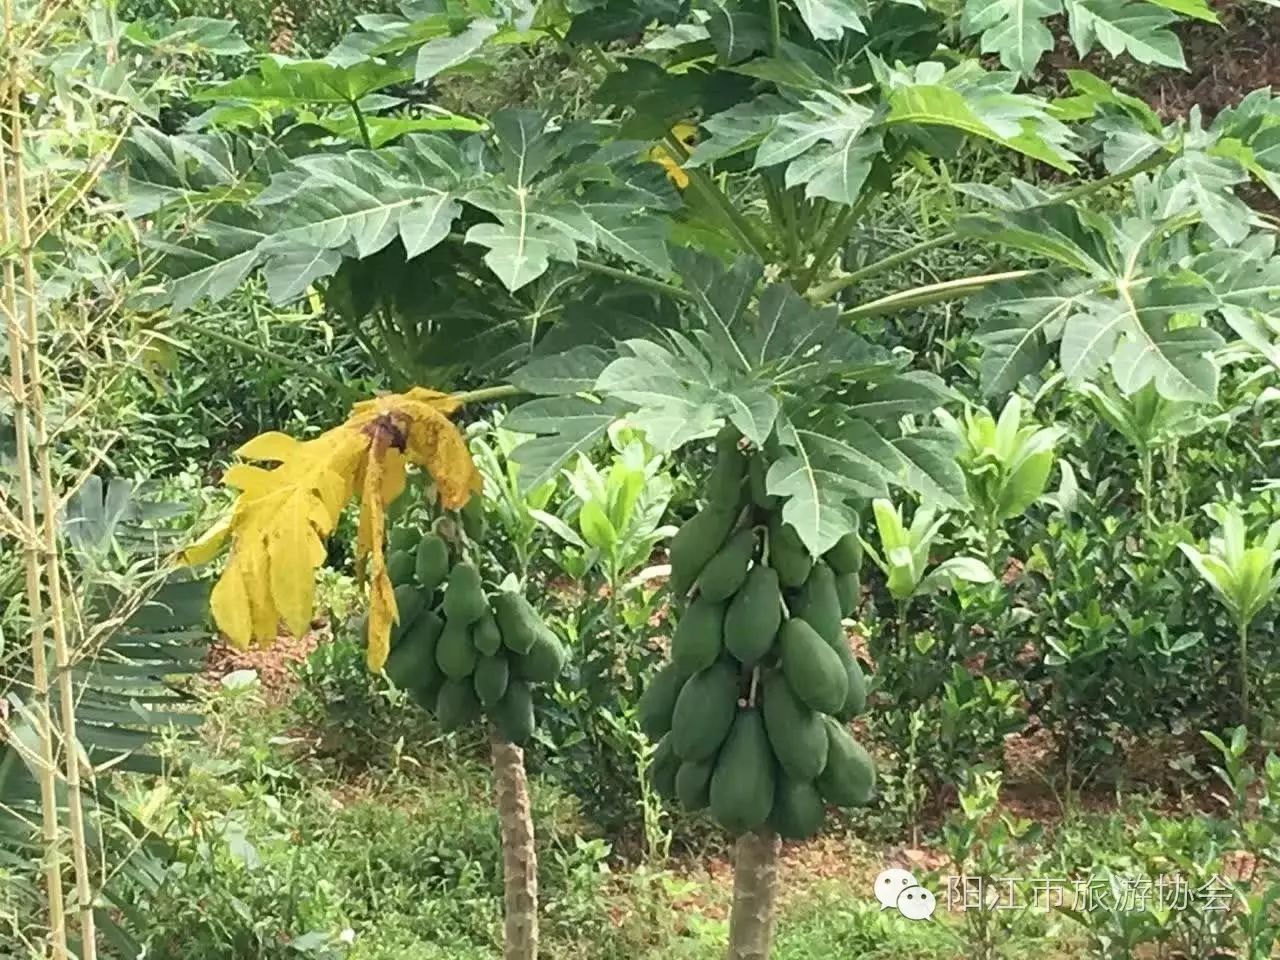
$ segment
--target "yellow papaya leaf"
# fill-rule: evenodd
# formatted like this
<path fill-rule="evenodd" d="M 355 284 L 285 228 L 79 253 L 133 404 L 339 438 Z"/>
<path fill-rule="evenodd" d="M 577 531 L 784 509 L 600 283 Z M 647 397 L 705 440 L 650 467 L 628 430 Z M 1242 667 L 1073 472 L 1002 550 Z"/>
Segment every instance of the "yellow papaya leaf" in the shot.
<path fill-rule="evenodd" d="M 683 169 L 679 160 L 664 146 L 656 145 L 648 153 L 649 159 L 664 167 L 668 177 L 677 188 L 683 190 L 689 186 L 689 176 Z M 671 135 L 691 151 L 698 143 L 698 127 L 691 122 L 680 122 L 671 127 Z"/>
<path fill-rule="evenodd" d="M 368 583 L 370 604 L 368 661 L 371 669 L 380 670 L 388 652 L 390 631 L 398 616 L 384 555 L 386 509 L 405 489 L 409 462 L 430 472 L 445 507 L 460 508 L 482 484 L 461 433 L 448 417 L 460 404 L 454 396 L 416 387 L 406 393 L 381 396 L 355 405 L 347 422 L 305 442 L 274 431 L 247 442 L 238 452 L 247 459 L 279 461 L 271 469 L 239 462 L 227 470 L 223 481 L 242 491 L 232 511 L 183 555 L 191 563 L 209 561 L 229 539 L 233 555 L 215 589 L 211 605 L 217 626 L 237 645 L 273 642 L 281 624 L 297 636 L 305 632 L 313 615 L 315 571 L 325 560 L 324 538 L 332 532 L 347 502 L 359 490 L 361 503 L 357 537 L 357 567 Z"/>
<path fill-rule="evenodd" d="M 368 620 L 367 663 L 370 670 L 376 672 L 381 670 L 389 653 L 391 628 L 398 620 L 398 611 L 391 582 L 386 569 L 383 545 L 385 518 L 385 502 L 382 495 L 384 487 L 384 466 L 389 450 L 384 436 L 375 440 L 365 472 L 365 481 L 361 501 L 360 528 L 365 534 L 364 548 L 368 559 L 370 604 Z"/>
<path fill-rule="evenodd" d="M 239 649 L 247 649 L 254 634 L 251 605 L 245 581 L 234 561 L 227 566 L 211 593 L 210 600 L 211 610 L 218 627 L 233 645 Z"/>
<path fill-rule="evenodd" d="M 282 432 L 272 431 L 260 435 L 248 441 L 235 451 L 238 456 L 248 459 L 284 461 L 294 456 L 302 442 Z"/>
<path fill-rule="evenodd" d="M 270 470 L 254 465 L 240 463 L 231 465 L 223 474 L 222 481 L 225 485 L 238 489 L 251 496 L 255 496 L 271 488 L 274 484 Z"/>
<path fill-rule="evenodd" d="M 219 553 L 232 532 L 232 513 L 228 512 L 199 538 L 182 552 L 181 559 L 185 565 L 197 566 L 210 561 Z"/>

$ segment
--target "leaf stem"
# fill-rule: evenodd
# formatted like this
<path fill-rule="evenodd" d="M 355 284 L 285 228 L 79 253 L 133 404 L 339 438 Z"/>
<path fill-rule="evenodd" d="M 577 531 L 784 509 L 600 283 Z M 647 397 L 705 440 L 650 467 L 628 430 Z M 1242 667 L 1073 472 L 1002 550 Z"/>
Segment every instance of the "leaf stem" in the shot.
<path fill-rule="evenodd" d="M 847 287 L 911 261 L 927 252 L 952 243 L 963 236 L 960 230 L 954 229 L 942 235 L 920 242 L 865 266 L 848 274 L 828 281 L 814 290 L 810 298 L 817 301 L 825 300 Z M 1113 185 L 1125 182 L 1142 173 L 1162 165 L 1174 158 L 1167 153 L 1160 153 L 1124 171 L 1078 185 L 1047 200 L 1043 206 L 1064 203 L 1080 199 Z"/>
<path fill-rule="evenodd" d="M 371 137 L 365 116 L 359 105 L 358 101 L 352 99 L 350 102 L 359 130 L 363 144 L 366 149 L 373 149 Z"/>
<path fill-rule="evenodd" d="M 848 236 L 851 220 L 862 209 L 862 203 L 845 207 L 836 215 L 823 239 L 815 250 L 814 259 L 799 282 L 801 293 L 812 285 L 817 273 L 831 257 L 839 246 Z"/>
<path fill-rule="evenodd" d="M 452 394 L 452 398 L 462 405 L 502 399 L 522 394 L 526 392 L 520 388 L 510 384 L 498 384 Z"/>
<path fill-rule="evenodd" d="M 763 261 L 770 262 L 769 245 L 719 187 L 700 169 L 685 169 L 691 184 L 703 197 L 720 211 L 727 222 L 739 236 L 740 241 Z M 669 149 L 683 161 L 687 161 L 690 153 L 675 135 L 669 133 L 665 139 Z"/>
<path fill-rule="evenodd" d="M 1250 685 L 1248 655 L 1248 622 L 1242 618 L 1239 624 L 1238 648 L 1239 664 L 1240 699 L 1240 710 L 1241 724 L 1247 728 L 1250 722 L 1251 715 L 1250 706 Z"/>
<path fill-rule="evenodd" d="M 781 40 L 780 6 L 779 0 L 769 0 L 770 28 L 770 55 L 775 58 L 779 57 Z"/>
<path fill-rule="evenodd" d="M 688 291 L 658 279 L 649 277 L 619 268 L 589 260 L 578 260 L 578 266 L 587 271 L 645 287 L 672 298 L 685 301 L 693 301 L 693 296 Z"/>
<path fill-rule="evenodd" d="M 883 314 L 910 307 L 925 306 L 936 302 L 967 297 L 977 293 L 994 283 L 1025 278 L 1038 272 L 1034 270 L 1016 270 L 970 277 L 959 278 L 897 292 L 851 308 L 842 312 L 841 317 L 845 319 L 855 319 Z"/>

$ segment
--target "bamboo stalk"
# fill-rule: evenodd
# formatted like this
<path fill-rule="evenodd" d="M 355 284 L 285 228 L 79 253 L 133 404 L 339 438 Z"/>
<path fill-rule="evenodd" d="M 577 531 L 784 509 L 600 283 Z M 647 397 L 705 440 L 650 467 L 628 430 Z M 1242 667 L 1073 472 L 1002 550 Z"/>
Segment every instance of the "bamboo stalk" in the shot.
<path fill-rule="evenodd" d="M 36 302 L 37 291 L 24 162 L 24 132 L 18 86 L 15 81 L 10 90 L 13 185 L 24 288 L 24 325 L 29 415 L 34 426 L 37 467 L 40 481 L 43 528 L 43 567 L 49 599 L 49 622 L 52 636 L 67 791 L 67 804 L 81 932 L 80 960 L 96 960 L 96 930 L 83 809 L 79 747 L 75 714 L 76 702 L 70 663 L 56 526 L 55 483 L 49 453 L 50 444 L 43 400 L 43 388 Z"/>
<path fill-rule="evenodd" d="M 33 676 L 31 711 L 38 727 L 39 757 L 36 766 L 41 799 L 43 851 L 49 926 L 53 960 L 69 960 L 59 840 L 59 822 L 49 700 L 49 678 L 45 646 L 43 601 L 41 593 L 41 549 L 35 515 L 35 498 L 29 439 L 28 383 L 25 371 L 24 344 L 25 334 L 19 323 L 16 288 L 17 278 L 12 256 L 5 256 L 3 265 L 4 305 L 9 339 L 11 392 L 13 396 L 15 441 L 23 527 L 23 543 Z M 0 136 L 0 248 L 7 248 L 12 240 L 12 220 L 10 212 L 10 166 L 5 155 L 4 138 Z M 3 0 L 4 37 L 7 48 L 14 50 L 13 0 Z M 18 66 L 12 60 L 8 63 L 10 103 L 18 103 Z M 20 127 L 20 112 L 15 109 L 9 121 L 15 131 Z"/>

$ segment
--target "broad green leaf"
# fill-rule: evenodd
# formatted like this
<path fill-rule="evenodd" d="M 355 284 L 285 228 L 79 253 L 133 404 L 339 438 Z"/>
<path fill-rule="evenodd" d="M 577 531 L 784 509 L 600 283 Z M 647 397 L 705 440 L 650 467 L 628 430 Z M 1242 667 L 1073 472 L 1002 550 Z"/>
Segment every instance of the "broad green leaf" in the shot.
<path fill-rule="evenodd" d="M 918 592 L 927 593 L 954 586 L 954 581 L 959 580 L 975 583 L 991 583 L 995 581 L 995 575 L 985 563 L 973 557 L 953 557 L 944 561 L 928 573 L 920 582 Z"/>
<path fill-rule="evenodd" d="M 1247 176 L 1237 162 L 1192 147 L 1184 150 L 1169 166 L 1162 176 L 1163 181 L 1171 184 L 1165 199 L 1165 210 L 1171 213 L 1188 208 L 1196 209 L 1209 227 L 1229 246 L 1238 243 L 1248 235 L 1253 215 L 1248 206 L 1232 193 L 1232 187 L 1246 180 Z"/>
<path fill-rule="evenodd" d="M 539 435 L 522 443 L 511 452 L 511 459 L 520 465 L 519 482 L 521 490 L 533 490 L 555 479 L 564 463 L 581 453 L 588 453 L 605 435 L 608 428 L 624 412 L 625 407 L 615 402 L 599 403 L 577 397 L 553 397 L 530 401 L 511 410 L 503 421 L 503 428 L 514 432 Z"/>
<path fill-rule="evenodd" d="M 296 256 L 297 251 L 340 250 L 360 259 L 373 254 L 398 237 L 403 241 L 410 257 L 433 247 L 448 235 L 462 208 L 446 181 L 443 186 L 435 186 L 413 171 L 390 162 L 403 155 L 384 152 L 353 151 L 341 154 L 308 156 L 296 161 L 292 169 L 274 178 L 269 189 L 260 196 L 257 203 L 272 215 L 275 229 L 263 245 L 262 254 L 273 257 Z"/>
<path fill-rule="evenodd" d="M 1113 303 L 1092 297 L 1080 305 L 1081 309 L 1067 316 L 1062 335 L 1060 360 L 1064 373 L 1070 381 L 1079 383 L 1094 377 L 1111 359 L 1125 325 L 1125 313 Z"/>
<path fill-rule="evenodd" d="M 848 502 L 848 498 L 867 494 L 867 490 L 840 467 L 842 461 L 831 456 L 821 445 L 822 435 L 807 431 L 800 434 L 788 420 L 779 423 L 779 439 L 788 453 L 769 466 L 766 476 L 766 491 L 783 499 L 782 518 L 792 525 L 810 552 L 819 555 L 829 549 L 844 535 L 857 529 L 857 513 Z"/>
<path fill-rule="evenodd" d="M 300 298 L 316 280 L 331 276 L 340 268 L 343 259 L 341 254 L 334 249 L 311 248 L 299 248 L 268 257 L 263 265 L 263 276 L 267 284 L 268 297 L 275 303 L 286 303 Z"/>
<path fill-rule="evenodd" d="M 1071 37 L 1081 55 L 1088 55 L 1096 41 L 1113 57 L 1126 52 L 1142 63 L 1182 68 L 1186 66 L 1180 42 L 1170 27 L 1179 18 L 1173 13 L 1144 0 L 1065 0 Z"/>
<path fill-rule="evenodd" d="M 687 166 L 697 166 L 716 161 L 758 147 L 777 125 L 780 118 L 794 110 L 794 105 L 776 94 L 765 94 L 759 97 L 736 105 L 705 120 L 701 126 L 709 135 L 699 142 L 690 156 Z"/>
<path fill-rule="evenodd" d="M 609 355 L 600 347 L 583 345 L 564 352 L 535 358 L 509 377 L 511 384 L 531 394 L 550 395 L 563 395 L 590 391 L 608 363 Z"/>
<path fill-rule="evenodd" d="M 455 35 L 429 40 L 419 48 L 415 63 L 414 79 L 420 83 L 426 82 L 440 73 L 467 61 L 499 30 L 498 22 L 485 18 L 477 18 Z"/>
<path fill-rule="evenodd" d="M 471 118 L 455 114 L 444 113 L 428 116 L 365 116 L 363 129 L 356 116 L 349 114 L 303 115 L 304 121 L 355 144 L 363 144 L 366 131 L 369 138 L 369 146 L 376 150 L 412 133 L 448 131 L 478 132 L 486 128 L 484 124 Z"/>
<path fill-rule="evenodd" d="M 211 194 L 221 188 L 231 188 L 262 175 L 265 156 L 247 141 L 219 133 L 205 134 L 167 135 L 148 127 L 139 127 L 122 143 L 118 155 L 119 164 L 103 177 L 103 187 L 116 199 L 124 203 L 126 216 L 135 218 L 150 215 L 170 204 L 191 204 L 197 194 Z"/>
<path fill-rule="evenodd" d="M 1026 377 L 1040 371 L 1050 358 L 1049 341 L 1061 337 L 1066 320 L 1081 309 L 1098 284 L 1081 277 L 1073 282 L 1049 275 L 1041 276 L 991 288 L 966 306 L 967 315 L 987 318 L 975 335 L 984 348 L 980 369 L 982 388 L 987 395 L 1011 392 Z"/>
<path fill-rule="evenodd" d="M 1117 384 L 1124 392 L 1131 393 L 1152 380 L 1161 394 L 1172 399 L 1211 402 L 1217 393 L 1218 368 L 1209 354 L 1223 344 L 1222 338 L 1215 331 L 1199 327 L 1185 327 L 1170 329 L 1158 323 L 1144 321 L 1140 324 L 1130 326 L 1114 357 L 1112 365 Z"/>
<path fill-rule="evenodd" d="M 927 62 L 910 69 L 892 69 L 873 56 L 871 60 L 877 76 L 885 89 L 889 112 L 884 122 L 890 126 L 908 125 L 948 127 L 1001 144 L 1065 171 L 1073 171 L 1076 157 L 1066 146 L 1072 136 L 1069 130 L 1049 114 L 1046 105 L 1034 98 L 1011 92 L 1017 81 L 1017 74 L 1003 75 L 982 70 L 971 62 L 948 71 L 939 63 Z"/>
<path fill-rule="evenodd" d="M 855 384 L 843 396 L 845 412 L 858 418 L 872 420 L 885 419 L 892 420 L 911 414 L 924 414 L 945 403 L 958 400 L 959 396 L 942 379 L 927 371 L 910 371 L 898 375 L 881 383 L 869 385 Z"/>
<path fill-rule="evenodd" d="M 982 53 L 997 53 L 1003 66 L 1029 77 L 1034 71 L 1042 55 L 1053 48 L 1053 36 L 1041 20 L 1062 12 L 1061 0 L 966 0 L 961 19 L 961 31 L 967 36 L 982 34 L 980 46 Z"/>
<path fill-rule="evenodd" d="M 227 296 L 241 284 L 261 260 L 259 246 L 267 236 L 261 218 L 251 209 L 229 207 L 217 209 L 197 226 L 182 245 L 154 239 L 148 241 L 148 247 L 162 254 L 155 266 L 156 272 L 166 279 L 166 297 L 174 310 L 181 311 L 206 298 L 215 301 Z"/>
<path fill-rule="evenodd" d="M 648 440 L 661 450 L 675 450 L 684 443 L 704 434 L 722 417 L 731 411 L 724 378 L 717 376 L 710 363 L 680 334 L 673 332 L 669 335 L 671 347 L 646 340 L 632 340 L 620 345 L 622 355 L 609 364 L 598 378 L 595 389 L 602 394 L 629 404 L 635 408 L 629 419 L 646 432 Z"/>
<path fill-rule="evenodd" d="M 240 100 L 276 108 L 324 105 L 349 105 L 376 91 L 412 79 L 412 71 L 369 59 L 363 59 L 350 66 L 340 66 L 321 60 L 297 60 L 273 55 L 260 60 L 258 75 L 247 74 L 236 79 L 198 91 L 193 98 L 197 101 Z"/>
<path fill-rule="evenodd" d="M 963 218 L 959 226 L 963 233 L 1017 248 L 1064 264 L 1081 273 L 1098 277 L 1110 277 L 1115 272 L 1112 266 L 1113 255 L 1104 237 L 1085 223 L 1074 207 L 1059 204 L 1026 210 L 979 215 Z"/>
<path fill-rule="evenodd" d="M 735 64 L 768 47 L 768 27 L 764 17 L 757 9 L 752 9 L 742 0 L 706 0 L 706 8 L 710 15 L 705 25 L 722 64 Z"/>
<path fill-rule="evenodd" d="M 796 0 L 796 6 L 805 24 L 816 40 L 840 40 L 846 30 L 866 33 L 864 22 L 870 15 L 867 0 Z"/>

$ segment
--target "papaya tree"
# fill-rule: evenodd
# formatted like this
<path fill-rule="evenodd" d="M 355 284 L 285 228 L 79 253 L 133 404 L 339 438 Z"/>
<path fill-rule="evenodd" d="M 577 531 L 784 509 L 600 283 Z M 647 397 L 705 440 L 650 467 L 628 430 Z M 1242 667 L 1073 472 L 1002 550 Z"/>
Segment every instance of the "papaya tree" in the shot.
<path fill-rule="evenodd" d="M 704 804 L 738 842 L 730 957 L 768 956 L 779 836 L 806 836 L 820 828 L 826 806 L 861 803 L 872 793 L 874 769 L 841 722 L 861 709 L 862 675 L 838 624 L 858 590 L 860 510 L 898 488 L 934 510 L 968 505 L 954 432 L 922 425 L 925 415 L 960 398 L 957 387 L 877 342 L 874 318 L 963 298 L 982 352 L 980 391 L 1004 396 L 1054 363 L 1077 384 L 1106 373 L 1126 395 L 1150 387 L 1171 400 L 1212 399 L 1218 384 L 1216 353 L 1232 331 L 1261 350 L 1269 349 L 1280 271 L 1273 240 L 1234 190 L 1251 177 L 1280 189 L 1280 105 L 1263 89 L 1213 119 L 1165 123 L 1144 103 L 1079 70 L 1068 74 L 1072 92 L 1051 102 L 1026 90 L 1048 33 L 1041 20 L 1064 9 L 1076 44 L 1166 65 L 1181 56 L 1169 27 L 1178 14 L 1213 18 L 1203 3 L 968 4 L 958 25 L 921 0 L 589 0 L 577 4 L 407 2 L 399 14 L 369 17 L 322 59 L 267 58 L 244 76 L 199 91 L 185 131 L 140 130 L 123 148 L 116 188 L 152 226 L 150 238 L 172 310 L 221 297 L 259 271 L 271 296 L 284 302 L 314 291 L 385 365 L 394 384 L 473 388 L 450 400 L 518 398 L 503 427 L 530 437 L 512 452 L 522 484 L 535 489 L 625 419 L 664 454 L 715 438 L 716 467 L 703 479 L 701 508 L 672 541 L 672 596 L 678 642 L 645 697 L 644 724 L 661 741 L 654 772 L 657 785 L 691 806 Z M 891 252 L 864 240 L 899 179 L 989 149 L 1032 171 L 1053 170 L 1054 188 L 1019 179 L 965 185 L 953 228 Z M 483 75 L 532 49 L 548 53 L 590 85 L 589 98 L 514 104 L 478 119 L 432 103 L 433 80 L 447 74 Z M 894 273 L 941 247 L 962 247 L 996 268 L 901 290 Z M 1003 70 L 943 44 L 954 27 L 1000 57 Z M 395 609 L 374 561 L 373 602 Z M 386 614 L 370 645 L 385 651 Z"/>

